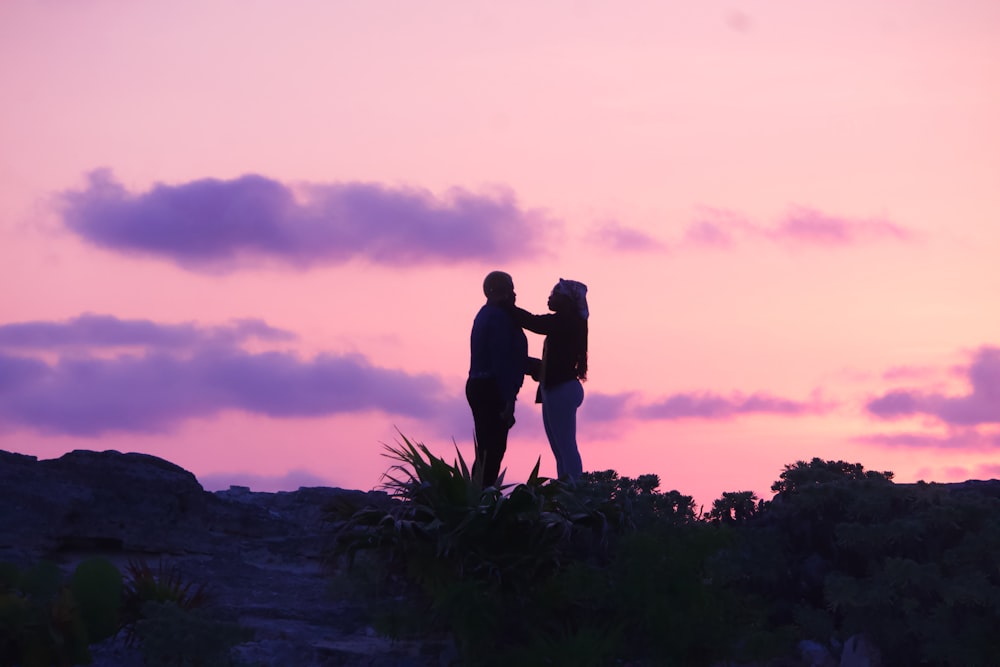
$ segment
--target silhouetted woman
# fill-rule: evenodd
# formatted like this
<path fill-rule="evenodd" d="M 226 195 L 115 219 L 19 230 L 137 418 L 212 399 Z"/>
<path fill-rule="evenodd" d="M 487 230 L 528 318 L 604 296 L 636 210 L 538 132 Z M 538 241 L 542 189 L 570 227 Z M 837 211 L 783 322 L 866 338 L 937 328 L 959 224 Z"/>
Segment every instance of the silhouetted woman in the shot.
<path fill-rule="evenodd" d="M 560 279 L 553 289 L 547 302 L 552 314 L 534 315 L 516 306 L 513 310 L 515 322 L 527 330 L 545 335 L 542 358 L 532 376 L 538 380 L 544 427 L 556 461 L 559 479 L 576 480 L 582 473 L 582 463 L 576 440 L 576 413 L 585 396 L 581 382 L 586 379 L 587 371 L 588 320 L 589 314 L 586 297 L 587 286 L 577 281 Z"/>

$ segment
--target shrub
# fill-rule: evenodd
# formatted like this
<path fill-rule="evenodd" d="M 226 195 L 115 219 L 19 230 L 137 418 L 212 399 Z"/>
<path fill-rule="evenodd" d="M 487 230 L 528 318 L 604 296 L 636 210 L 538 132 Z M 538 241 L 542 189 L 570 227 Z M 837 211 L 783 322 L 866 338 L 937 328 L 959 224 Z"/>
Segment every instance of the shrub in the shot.
<path fill-rule="evenodd" d="M 54 563 L 42 561 L 22 572 L 12 564 L 0 564 L 0 666 L 45 667 L 56 665 L 90 664 L 89 644 L 106 638 L 114 632 L 120 603 L 121 578 L 116 568 L 105 559 L 95 558 L 81 563 L 68 580 Z"/>
<path fill-rule="evenodd" d="M 397 502 L 387 508 L 363 508 L 338 527 L 337 549 L 353 563 L 363 551 L 372 555 L 363 564 L 384 567 L 374 604 L 375 614 L 393 609 L 379 629 L 393 633 L 443 631 L 452 633 L 465 664 L 605 664 L 630 653 L 647 658 L 659 654 L 696 664 L 725 651 L 735 640 L 735 626 L 725 621 L 745 605 L 732 603 L 725 582 L 711 583 L 709 559 L 726 543 L 718 529 L 697 523 L 691 497 L 656 492 L 660 480 L 651 474 L 633 480 L 611 471 L 587 474 L 573 484 L 539 477 L 537 464 L 524 484 L 479 488 L 460 455 L 451 465 L 404 437 L 402 445 L 386 449 L 396 463 L 387 474 L 387 487 Z"/>
<path fill-rule="evenodd" d="M 252 632 L 234 623 L 219 618 L 211 610 L 194 608 L 185 609 L 173 601 L 147 601 L 143 606 L 136 630 L 144 663 L 150 667 L 224 667 L 235 664 L 230 655 L 233 647 L 252 638 Z"/>
<path fill-rule="evenodd" d="M 147 602 L 172 603 L 182 610 L 188 611 L 203 607 L 211 600 L 206 585 L 184 580 L 176 568 L 167 566 L 161 558 L 155 570 L 144 560 L 130 560 L 126 567 L 126 576 L 124 584 L 121 617 L 121 628 L 125 633 L 126 645 L 132 645 L 138 637 L 137 625 L 143 617 Z"/>
<path fill-rule="evenodd" d="M 747 491 L 740 492 L 724 492 L 720 499 L 715 500 L 711 509 L 704 518 L 713 523 L 744 523 L 758 514 L 764 508 L 764 503 L 753 492 Z"/>
<path fill-rule="evenodd" d="M 733 660 L 763 662 L 791 655 L 798 639 L 830 641 L 832 650 L 862 632 L 882 651 L 884 665 L 995 665 L 995 628 L 1000 626 L 1000 575 L 995 555 L 1000 549 L 1000 498 L 924 485 L 894 486 L 891 472 L 865 471 L 862 465 L 816 459 L 784 467 L 770 503 L 749 492 L 725 493 L 701 519 L 695 517 L 691 499 L 676 492 L 660 493 L 656 476 L 620 477 L 612 470 L 586 474 L 573 485 L 539 477 L 537 464 L 525 484 L 478 488 L 460 455 L 451 465 L 404 438 L 403 444 L 387 450 L 396 463 L 386 478 L 394 500 L 386 506 L 359 509 L 338 525 L 337 552 L 377 575 L 376 609 L 393 610 L 382 629 L 396 636 L 414 631 L 451 633 L 466 665 L 535 664 L 611 665 L 627 659 L 643 665 L 713 665 Z"/>
<path fill-rule="evenodd" d="M 843 565 L 832 570 L 825 582 L 825 601 L 837 617 L 844 635 L 865 631 L 886 652 L 903 664 L 978 665 L 996 664 L 996 628 L 1000 626 L 1000 570 L 996 566 L 996 555 L 1000 546 L 1000 499 L 973 494 L 947 493 L 930 485 L 893 488 L 887 500 L 879 504 L 883 512 L 837 525 L 835 540 Z"/>
<path fill-rule="evenodd" d="M 122 602 L 123 582 L 121 573 L 111 562 L 101 558 L 93 558 L 80 563 L 77 567 L 71 583 L 71 590 L 78 603 L 86 628 L 89 641 L 94 643 L 113 636 L 119 629 L 119 618 Z"/>

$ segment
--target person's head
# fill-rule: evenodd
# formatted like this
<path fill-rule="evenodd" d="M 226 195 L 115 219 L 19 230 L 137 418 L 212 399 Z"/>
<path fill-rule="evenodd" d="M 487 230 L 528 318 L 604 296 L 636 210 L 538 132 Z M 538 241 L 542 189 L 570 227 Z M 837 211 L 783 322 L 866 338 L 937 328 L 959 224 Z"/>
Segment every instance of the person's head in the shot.
<path fill-rule="evenodd" d="M 486 276 L 483 285 L 483 290 L 488 302 L 502 304 L 513 304 L 515 300 L 514 284 L 510 275 L 501 271 L 493 271 Z"/>
<path fill-rule="evenodd" d="M 589 310 L 586 298 L 587 288 L 585 284 L 572 280 L 561 279 L 553 288 L 548 299 L 548 308 L 555 312 L 574 312 L 586 320 L 589 316 Z"/>

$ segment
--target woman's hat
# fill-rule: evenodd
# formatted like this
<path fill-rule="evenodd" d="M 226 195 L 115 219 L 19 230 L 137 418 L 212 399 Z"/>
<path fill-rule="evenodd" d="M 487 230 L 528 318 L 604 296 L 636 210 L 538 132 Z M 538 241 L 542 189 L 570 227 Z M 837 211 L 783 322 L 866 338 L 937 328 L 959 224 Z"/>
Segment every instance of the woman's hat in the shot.
<path fill-rule="evenodd" d="M 585 319 L 589 319 L 589 310 L 586 297 L 587 291 L 587 286 L 580 282 L 573 280 L 568 280 L 560 278 L 556 286 L 554 287 L 553 292 L 564 295 L 570 299 L 575 305 L 579 314 Z"/>

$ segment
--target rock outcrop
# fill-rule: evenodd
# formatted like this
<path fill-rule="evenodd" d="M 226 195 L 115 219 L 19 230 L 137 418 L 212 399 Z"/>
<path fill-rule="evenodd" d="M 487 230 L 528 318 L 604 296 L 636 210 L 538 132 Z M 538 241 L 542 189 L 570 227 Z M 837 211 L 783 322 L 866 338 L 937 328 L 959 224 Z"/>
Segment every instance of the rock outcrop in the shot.
<path fill-rule="evenodd" d="M 39 461 L 34 457 L 0 451 L 0 545 L 0 557 L 19 560 L 18 554 L 33 555 L 92 550 L 164 554 L 211 554 L 226 550 L 241 540 L 249 539 L 279 551 L 315 558 L 318 554 L 323 506 L 335 501 L 359 504 L 385 502 L 385 494 L 323 487 L 302 488 L 295 492 L 259 493 L 240 486 L 216 493 L 205 492 L 193 474 L 165 460 L 145 454 L 76 450 L 57 459 Z"/>
<path fill-rule="evenodd" d="M 331 503 L 356 507 L 389 502 L 385 493 L 319 487 L 267 494 L 240 487 L 214 493 L 206 492 L 190 472 L 157 457 L 135 453 L 75 451 L 50 461 L 0 450 L 0 560 L 26 565 L 46 558 L 68 569 L 84 558 L 99 553 L 123 569 L 130 560 L 144 560 L 155 566 L 161 559 L 188 581 L 207 584 L 215 609 L 253 632 L 253 640 L 236 647 L 242 662 L 252 665 L 369 665 L 441 665 L 443 646 L 384 641 L 367 628 L 358 602 L 331 593 L 331 573 L 320 560 L 331 528 L 323 522 L 323 508 Z M 135 649 L 125 648 L 120 640 L 95 647 L 95 664 L 105 667 L 140 667 L 142 661 Z"/>

